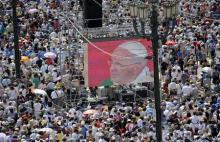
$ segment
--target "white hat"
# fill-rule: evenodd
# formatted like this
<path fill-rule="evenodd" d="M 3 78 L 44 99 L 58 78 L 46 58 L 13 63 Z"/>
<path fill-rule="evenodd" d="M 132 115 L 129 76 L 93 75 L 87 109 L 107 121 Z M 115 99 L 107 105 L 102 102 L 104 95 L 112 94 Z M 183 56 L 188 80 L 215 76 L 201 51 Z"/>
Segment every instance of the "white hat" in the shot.
<path fill-rule="evenodd" d="M 207 105 L 211 105 L 208 103 L 204 103 L 205 107 Z"/>
<path fill-rule="evenodd" d="M 58 121 L 57 124 L 60 125 L 61 125 L 61 121 Z"/>
<path fill-rule="evenodd" d="M 196 139 L 200 137 L 199 135 L 194 135 L 194 139 Z"/>
<path fill-rule="evenodd" d="M 147 56 L 147 52 L 145 46 L 139 42 L 135 41 L 128 41 L 130 42 L 125 42 L 119 45 L 119 47 L 127 50 L 131 53 L 137 55 L 137 57 L 144 57 L 144 58 Z"/>
<path fill-rule="evenodd" d="M 110 128 L 109 131 L 111 132 L 116 131 L 112 128 Z"/>
<path fill-rule="evenodd" d="M 81 125 L 85 125 L 85 121 L 81 121 Z"/>

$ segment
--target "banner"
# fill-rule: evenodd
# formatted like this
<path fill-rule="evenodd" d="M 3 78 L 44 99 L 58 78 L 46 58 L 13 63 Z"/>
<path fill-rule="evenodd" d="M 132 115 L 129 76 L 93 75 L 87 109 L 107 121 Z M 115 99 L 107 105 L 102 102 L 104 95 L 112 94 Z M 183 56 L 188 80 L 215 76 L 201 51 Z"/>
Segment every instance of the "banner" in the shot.
<path fill-rule="evenodd" d="M 103 41 L 88 43 L 85 47 L 85 73 L 84 71 L 85 79 L 85 85 L 90 87 L 101 86 L 121 85 L 126 84 L 134 84 L 146 82 L 153 82 L 153 60 L 151 59 L 153 55 L 152 50 L 152 44 L 150 40 L 144 39 L 130 39 L 128 40 L 123 40 Z"/>

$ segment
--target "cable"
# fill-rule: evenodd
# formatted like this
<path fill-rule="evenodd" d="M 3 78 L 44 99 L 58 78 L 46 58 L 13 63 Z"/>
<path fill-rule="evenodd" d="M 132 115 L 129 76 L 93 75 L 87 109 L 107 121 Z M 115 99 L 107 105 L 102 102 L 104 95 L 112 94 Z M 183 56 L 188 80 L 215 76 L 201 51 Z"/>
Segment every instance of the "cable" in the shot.
<path fill-rule="evenodd" d="M 65 17 L 69 20 L 67 21 L 71 21 L 70 22 L 76 31 L 89 43 L 94 47 L 103 53 L 107 55 L 112 56 L 123 58 L 132 58 L 130 57 L 126 57 L 110 54 L 112 53 L 107 52 L 104 50 L 98 47 L 83 35 L 76 27 L 71 20 L 67 17 Z M 181 12 L 187 14 L 188 14 L 192 17 L 196 17 L 197 16 L 192 16 L 192 14 L 185 12 Z M 220 21 L 218 20 L 212 19 L 210 18 L 205 18 L 207 19 L 216 21 Z M 94 1 L 96 0 L 92 0 Z"/>
<path fill-rule="evenodd" d="M 134 58 L 135 56 L 133 57 L 127 57 L 116 55 L 110 54 L 112 53 L 107 52 L 104 50 L 98 47 L 83 35 L 79 30 L 69 18 L 70 17 L 68 17 L 63 13 L 61 13 L 63 16 L 67 18 L 67 19 L 71 24 L 77 32 L 77 33 L 81 34 L 79 35 L 83 37 L 83 39 L 84 39 L 90 44 L 98 50 L 105 54 L 110 56 L 113 57 L 113 56 L 116 57 L 121 58 L 125 58 L 129 59 L 130 58 Z M 136 57 L 140 57 L 138 56 L 136 56 Z"/>
<path fill-rule="evenodd" d="M 98 1 L 94 0 L 92 1 L 94 2 L 99 6 L 102 8 L 102 3 L 101 5 Z"/>
<path fill-rule="evenodd" d="M 84 19 L 87 20 L 104 20 L 108 19 L 113 20 L 110 18 L 95 18 L 93 19 Z M 115 18 L 120 20 L 122 19 L 125 20 L 132 20 L 134 18 L 126 17 L 121 17 L 119 18 Z"/>

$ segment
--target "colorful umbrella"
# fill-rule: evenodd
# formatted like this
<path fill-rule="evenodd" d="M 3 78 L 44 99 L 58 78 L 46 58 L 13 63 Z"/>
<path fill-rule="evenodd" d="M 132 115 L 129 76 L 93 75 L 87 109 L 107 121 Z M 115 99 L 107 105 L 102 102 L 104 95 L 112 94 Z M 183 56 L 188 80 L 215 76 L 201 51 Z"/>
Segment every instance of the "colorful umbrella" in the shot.
<path fill-rule="evenodd" d="M 93 109 L 88 109 L 90 110 L 85 110 L 87 111 L 83 112 L 83 115 L 93 115 L 97 113 L 97 111 Z"/>
<path fill-rule="evenodd" d="M 34 8 L 30 9 L 28 11 L 29 14 L 33 14 L 39 11 L 38 9 Z"/>
<path fill-rule="evenodd" d="M 29 57 L 27 56 L 21 56 L 21 62 L 28 62 L 29 61 Z"/>
<path fill-rule="evenodd" d="M 54 53 L 52 52 L 48 52 L 44 54 L 44 57 L 48 58 L 52 58 L 52 59 L 56 58 L 57 55 Z"/>
<path fill-rule="evenodd" d="M 176 42 L 174 41 L 168 41 L 164 44 L 170 46 L 176 45 Z"/>

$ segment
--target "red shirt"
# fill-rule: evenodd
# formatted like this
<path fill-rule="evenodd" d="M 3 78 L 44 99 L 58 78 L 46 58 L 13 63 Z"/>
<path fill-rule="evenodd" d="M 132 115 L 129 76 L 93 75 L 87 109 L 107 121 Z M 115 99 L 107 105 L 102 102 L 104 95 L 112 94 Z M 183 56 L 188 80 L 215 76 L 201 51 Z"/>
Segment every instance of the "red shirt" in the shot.
<path fill-rule="evenodd" d="M 53 60 L 51 58 L 47 58 L 46 61 L 47 64 L 49 65 L 53 64 Z"/>

